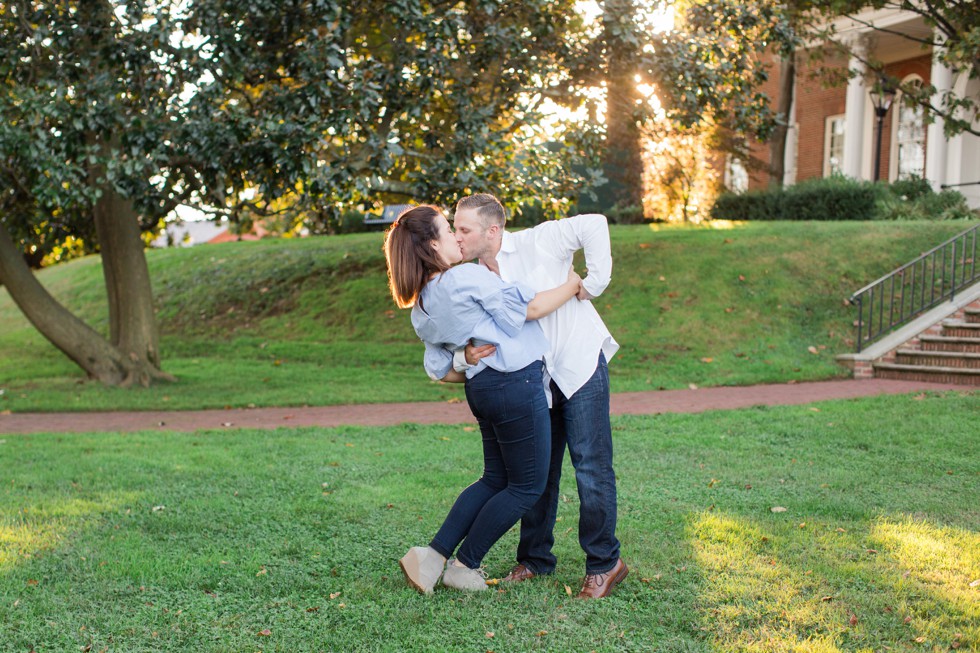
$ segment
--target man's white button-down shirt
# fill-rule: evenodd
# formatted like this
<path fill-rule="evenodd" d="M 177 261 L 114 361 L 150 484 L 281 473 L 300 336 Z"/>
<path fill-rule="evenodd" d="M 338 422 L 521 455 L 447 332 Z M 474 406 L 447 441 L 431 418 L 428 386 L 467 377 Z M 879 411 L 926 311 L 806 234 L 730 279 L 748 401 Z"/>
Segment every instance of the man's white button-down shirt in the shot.
<path fill-rule="evenodd" d="M 585 214 L 539 224 L 533 228 L 513 233 L 505 231 L 497 258 L 501 277 L 504 281 L 521 283 L 538 292 L 553 288 L 565 282 L 576 251 L 583 248 L 588 272 L 582 285 L 591 296 L 597 297 L 605 290 L 611 279 L 612 263 L 608 227 L 605 216 L 597 214 Z M 596 369 L 600 350 L 608 362 L 620 348 L 590 301 L 581 301 L 574 298 L 538 321 L 551 346 L 545 357 L 545 369 L 566 397 L 570 397 L 588 381 Z"/>

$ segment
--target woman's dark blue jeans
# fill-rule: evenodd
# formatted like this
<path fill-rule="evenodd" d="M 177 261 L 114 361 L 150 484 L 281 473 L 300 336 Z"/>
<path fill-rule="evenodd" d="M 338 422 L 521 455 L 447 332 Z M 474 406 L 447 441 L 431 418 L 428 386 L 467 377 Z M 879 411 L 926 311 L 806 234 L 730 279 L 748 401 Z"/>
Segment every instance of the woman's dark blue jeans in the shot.
<path fill-rule="evenodd" d="M 442 526 L 429 545 L 448 559 L 458 545 L 457 559 L 467 567 L 478 568 L 491 546 L 511 528 L 541 497 L 548 479 L 551 439 L 549 411 L 543 385 L 543 368 L 541 362 L 535 362 L 519 371 L 504 373 L 488 368 L 466 381 L 465 392 L 470 407 L 479 424 L 483 441 L 484 467 L 483 476 L 459 495 Z"/>

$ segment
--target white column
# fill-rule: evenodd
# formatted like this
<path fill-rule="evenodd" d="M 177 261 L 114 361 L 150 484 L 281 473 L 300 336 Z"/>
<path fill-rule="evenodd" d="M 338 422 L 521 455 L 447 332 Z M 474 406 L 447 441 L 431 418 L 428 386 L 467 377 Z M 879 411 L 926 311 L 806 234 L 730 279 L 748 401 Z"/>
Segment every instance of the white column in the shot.
<path fill-rule="evenodd" d="M 926 143 L 925 177 L 931 184 L 935 191 L 939 191 L 941 184 L 950 182 L 947 178 L 947 166 L 948 142 L 944 133 L 944 120 L 938 117 L 927 128 Z M 951 69 L 945 66 L 940 59 L 942 47 L 934 47 L 931 70 L 931 83 L 937 91 L 930 99 L 932 105 L 938 107 L 942 105 L 942 98 L 945 93 L 952 89 L 953 74 Z"/>
<path fill-rule="evenodd" d="M 848 83 L 846 94 L 844 144 L 842 171 L 844 175 L 857 179 L 862 177 L 863 164 L 864 132 L 866 117 L 866 104 L 868 100 L 868 91 L 865 85 L 866 65 L 856 57 L 851 57 L 848 66 L 853 73 Z"/>
<path fill-rule="evenodd" d="M 783 182 L 784 186 L 790 186 L 795 184 L 796 180 L 798 164 L 798 136 L 799 126 L 797 120 L 798 94 L 799 90 L 798 85 L 794 79 L 793 93 L 793 97 L 789 113 L 786 146 L 784 154 L 784 177 Z"/>

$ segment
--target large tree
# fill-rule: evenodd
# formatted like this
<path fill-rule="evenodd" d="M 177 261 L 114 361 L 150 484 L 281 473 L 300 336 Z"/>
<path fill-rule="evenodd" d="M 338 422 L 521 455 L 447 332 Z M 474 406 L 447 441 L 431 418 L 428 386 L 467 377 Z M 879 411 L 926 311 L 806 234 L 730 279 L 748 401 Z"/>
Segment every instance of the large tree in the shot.
<path fill-rule="evenodd" d="M 333 0 L 81 0 L 65 2 L 11 1 L 0 6 L 0 281 L 37 329 L 91 376 L 107 384 L 148 383 L 163 376 L 152 296 L 141 233 L 182 202 L 236 218 L 299 208 L 325 222 L 348 207 L 388 198 L 421 198 L 447 202 L 463 191 L 493 190 L 515 203 L 527 198 L 570 196 L 579 178 L 570 171 L 586 148 L 571 134 L 557 135 L 561 148 L 528 146 L 541 139 L 537 108 L 546 96 L 568 97 L 564 60 L 580 26 L 570 0 L 344 2 Z M 85 239 L 101 252 L 110 315 L 107 337 L 77 319 L 36 281 L 22 255 L 68 236 Z"/>

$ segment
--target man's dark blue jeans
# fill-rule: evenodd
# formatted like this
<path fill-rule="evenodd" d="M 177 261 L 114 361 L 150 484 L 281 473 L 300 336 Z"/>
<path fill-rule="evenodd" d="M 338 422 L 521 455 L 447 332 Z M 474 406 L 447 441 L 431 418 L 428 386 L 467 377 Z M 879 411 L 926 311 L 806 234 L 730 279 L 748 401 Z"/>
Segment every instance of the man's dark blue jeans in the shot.
<path fill-rule="evenodd" d="M 548 478 L 551 439 L 549 414 L 543 384 L 542 362 L 536 362 L 516 372 L 504 373 L 488 368 L 466 381 L 465 390 L 469 405 L 479 424 L 483 440 L 484 470 L 482 477 L 462 492 L 430 545 L 448 559 L 460 543 L 456 558 L 467 567 L 478 568 L 491 546 L 511 528 L 540 498 Z"/>
<path fill-rule="evenodd" d="M 614 567 L 620 556 L 620 543 L 616 537 L 617 507 L 616 481 L 612 463 L 613 449 L 610 420 L 610 397 L 608 367 L 604 355 L 600 353 L 596 370 L 591 378 L 570 398 L 565 397 L 555 383 L 551 383 L 553 406 L 551 410 L 551 460 L 548 482 L 540 501 L 522 518 L 517 560 L 535 574 L 548 574 L 554 571 L 557 561 L 552 551 L 559 495 L 559 486 L 565 449 L 567 445 L 575 472 L 580 502 L 579 542 L 586 555 L 586 574 L 605 573 Z"/>

